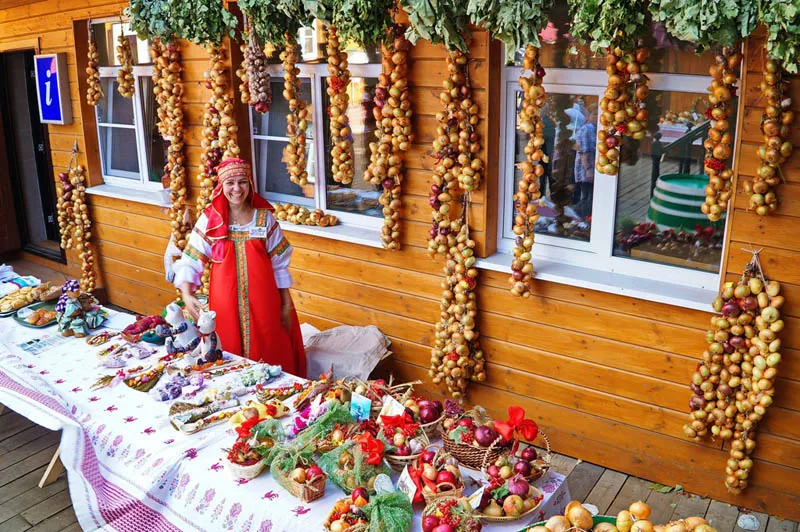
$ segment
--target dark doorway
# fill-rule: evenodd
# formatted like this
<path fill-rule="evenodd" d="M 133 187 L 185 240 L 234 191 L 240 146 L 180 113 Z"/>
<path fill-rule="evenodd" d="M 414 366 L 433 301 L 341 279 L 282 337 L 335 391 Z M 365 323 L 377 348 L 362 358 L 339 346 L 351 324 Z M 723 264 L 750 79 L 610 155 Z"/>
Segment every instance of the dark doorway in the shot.
<path fill-rule="evenodd" d="M 0 93 L 0 125 L 3 137 L 5 161 L 0 161 L 0 182 L 0 189 L 10 190 L 13 201 L 1 206 L 4 211 L 13 211 L 18 239 L 8 238 L 5 246 L 16 245 L 25 251 L 65 263 L 65 256 L 59 245 L 60 238 L 57 220 L 55 182 L 50 157 L 47 126 L 40 123 L 36 95 L 33 58 L 34 51 L 12 51 L 0 54 Z"/>

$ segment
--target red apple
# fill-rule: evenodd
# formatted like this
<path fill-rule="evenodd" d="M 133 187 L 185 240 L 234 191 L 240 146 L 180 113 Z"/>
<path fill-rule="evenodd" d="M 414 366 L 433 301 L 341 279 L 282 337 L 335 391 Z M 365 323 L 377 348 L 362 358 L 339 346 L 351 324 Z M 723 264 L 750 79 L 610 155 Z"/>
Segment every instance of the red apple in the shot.
<path fill-rule="evenodd" d="M 440 518 L 434 515 L 428 515 L 422 518 L 422 528 L 423 532 L 432 532 L 440 523 Z"/>
<path fill-rule="evenodd" d="M 457 423 L 458 426 L 463 426 L 468 428 L 472 428 L 474 424 L 472 419 L 467 417 L 466 417 L 459 419 Z"/>
<path fill-rule="evenodd" d="M 455 528 L 452 526 L 448 524 L 441 524 L 432 529 L 432 532 L 455 532 Z"/>
<path fill-rule="evenodd" d="M 524 501 L 520 496 L 516 495 L 510 495 L 506 497 L 503 503 L 503 509 L 507 516 L 516 516 L 521 514 L 524 506 Z"/>
<path fill-rule="evenodd" d="M 493 464 L 487 468 L 487 473 L 490 477 L 497 478 L 500 476 L 500 469 L 497 465 Z"/>
<path fill-rule="evenodd" d="M 325 474 L 323 471 L 320 467 L 316 465 L 312 465 L 308 470 L 307 475 L 308 479 L 312 479 Z"/>
<path fill-rule="evenodd" d="M 411 455 L 411 451 L 409 446 L 405 443 L 399 446 L 398 446 L 394 453 L 397 456 L 409 456 Z"/>
<path fill-rule="evenodd" d="M 356 487 L 351 494 L 352 501 L 356 501 L 359 497 L 362 497 L 367 500 L 369 499 L 369 495 L 367 489 L 364 487 Z"/>

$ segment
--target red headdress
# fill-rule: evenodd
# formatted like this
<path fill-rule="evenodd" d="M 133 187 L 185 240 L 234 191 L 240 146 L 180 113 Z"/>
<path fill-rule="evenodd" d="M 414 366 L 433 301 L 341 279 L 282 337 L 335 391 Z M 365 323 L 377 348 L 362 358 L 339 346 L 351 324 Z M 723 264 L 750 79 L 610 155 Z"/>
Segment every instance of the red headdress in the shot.
<path fill-rule="evenodd" d="M 224 239 L 227 235 L 229 216 L 229 208 L 228 201 L 222 192 L 223 183 L 228 179 L 241 176 L 245 176 L 249 179 L 250 191 L 247 199 L 253 208 L 274 210 L 273 206 L 261 196 L 257 194 L 250 165 L 242 159 L 236 158 L 226 158 L 217 167 L 218 183 L 212 193 L 209 206 L 205 209 L 204 213 L 208 219 L 208 225 L 205 236 L 214 242 Z"/>

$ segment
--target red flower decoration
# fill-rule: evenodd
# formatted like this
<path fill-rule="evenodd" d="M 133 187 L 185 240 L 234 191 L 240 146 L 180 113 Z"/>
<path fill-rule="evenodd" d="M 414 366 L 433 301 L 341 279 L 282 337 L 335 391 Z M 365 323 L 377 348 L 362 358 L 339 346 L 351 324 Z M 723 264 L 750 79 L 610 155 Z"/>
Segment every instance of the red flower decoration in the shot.
<path fill-rule="evenodd" d="M 367 464 L 376 466 L 381 464 L 385 447 L 384 442 L 373 437 L 371 433 L 364 433 L 359 437 L 357 441 L 362 452 L 364 452 L 367 456 Z"/>
<path fill-rule="evenodd" d="M 624 134 L 628 131 L 628 127 L 627 124 L 619 124 L 615 126 L 616 131 L 620 134 Z"/>
<path fill-rule="evenodd" d="M 329 78 L 329 84 L 332 90 L 338 93 L 342 91 L 345 87 L 345 82 L 339 77 L 333 76 Z"/>
<path fill-rule="evenodd" d="M 494 429 L 508 441 L 515 437 L 531 443 L 537 436 L 539 432 L 539 427 L 532 419 L 525 419 L 525 413 L 524 409 L 518 406 L 512 406 L 508 408 L 509 419 L 506 422 L 494 421 Z"/>
<path fill-rule="evenodd" d="M 710 106 L 708 107 L 707 107 L 704 113 L 706 117 L 706 118 L 710 120 L 713 119 L 712 110 L 714 109 Z"/>
<path fill-rule="evenodd" d="M 381 423 L 383 426 L 383 431 L 387 438 L 391 438 L 398 428 L 408 437 L 414 436 L 417 432 L 419 428 L 419 424 L 415 423 L 410 415 L 406 411 L 402 415 L 392 416 L 381 416 Z"/>

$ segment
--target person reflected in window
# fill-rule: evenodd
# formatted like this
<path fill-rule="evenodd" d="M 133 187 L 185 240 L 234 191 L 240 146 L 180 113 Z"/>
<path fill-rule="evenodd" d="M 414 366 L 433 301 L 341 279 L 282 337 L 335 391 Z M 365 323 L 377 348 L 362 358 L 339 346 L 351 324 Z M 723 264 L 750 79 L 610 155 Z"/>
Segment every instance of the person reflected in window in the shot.
<path fill-rule="evenodd" d="M 596 108 L 592 107 L 588 111 L 588 115 L 586 120 L 576 133 L 577 152 L 575 161 L 574 176 L 579 195 L 576 211 L 583 219 L 591 215 L 592 207 L 596 141 L 597 137 L 597 130 L 596 126 L 597 116 Z"/>

